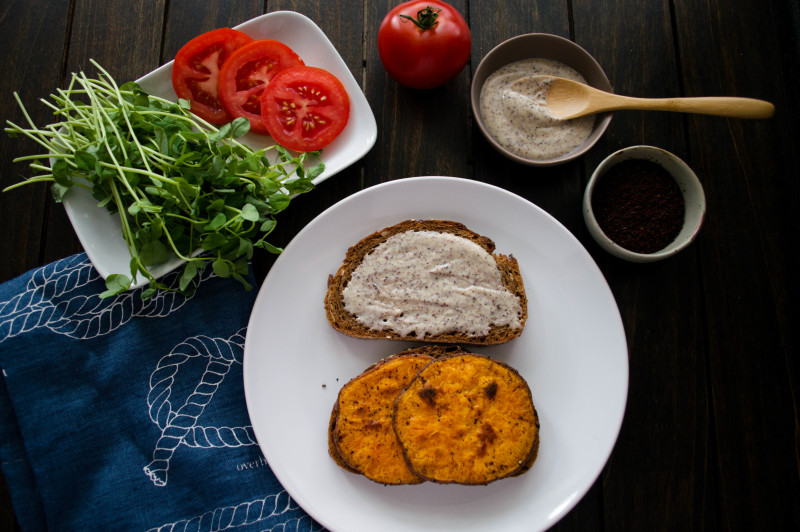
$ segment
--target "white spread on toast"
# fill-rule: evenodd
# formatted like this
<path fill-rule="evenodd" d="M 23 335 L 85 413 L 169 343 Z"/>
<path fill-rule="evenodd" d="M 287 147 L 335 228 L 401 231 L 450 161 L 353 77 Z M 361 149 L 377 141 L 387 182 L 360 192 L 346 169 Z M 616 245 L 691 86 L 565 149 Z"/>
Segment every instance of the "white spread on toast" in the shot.
<path fill-rule="evenodd" d="M 477 244 L 465 238 L 449 233 L 429 231 L 408 231 L 391 236 L 368 254 L 354 271 L 343 292 L 344 306 L 362 326 L 375 330 L 391 330 L 404 337 L 412 334 L 419 338 L 429 335 L 452 332 L 479 337 L 487 335 L 492 327 L 508 326 L 515 330 L 520 328 L 521 305 L 518 297 L 503 287 L 500 271 L 493 256 Z"/>

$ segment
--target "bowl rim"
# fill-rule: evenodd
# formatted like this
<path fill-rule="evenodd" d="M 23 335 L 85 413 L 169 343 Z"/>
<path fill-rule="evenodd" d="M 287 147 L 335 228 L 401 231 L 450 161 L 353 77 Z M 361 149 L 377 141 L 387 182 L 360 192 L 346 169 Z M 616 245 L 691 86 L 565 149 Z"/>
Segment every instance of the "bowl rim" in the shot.
<path fill-rule="evenodd" d="M 473 74 L 470 90 L 470 99 L 474 120 L 484 137 L 499 153 L 516 162 L 530 166 L 552 166 L 565 163 L 578 158 L 590 150 L 605 133 L 613 116 L 613 112 L 598 113 L 593 131 L 587 141 L 572 151 L 556 158 L 538 160 L 525 158 L 515 154 L 502 147 L 487 130 L 480 112 L 480 92 L 487 77 L 499 67 L 490 67 L 491 59 L 519 42 L 530 41 L 549 45 L 549 49 L 545 54 L 535 55 L 520 55 L 519 59 L 542 57 L 560 60 L 552 55 L 560 56 L 559 50 L 568 50 L 581 56 L 590 65 L 593 75 L 587 77 L 586 72 L 579 71 L 591 86 L 610 92 L 614 92 L 605 72 L 595 58 L 581 46 L 569 39 L 558 35 L 546 33 L 527 33 L 514 36 L 499 43 L 483 56 Z M 513 59 L 499 66 L 503 66 L 518 59 Z"/>
<path fill-rule="evenodd" d="M 663 148 L 647 145 L 634 145 L 617 150 L 603 159 L 593 172 L 586 186 L 583 199 L 583 215 L 585 223 L 592 237 L 607 252 L 619 258 L 633 262 L 647 263 L 661 260 L 673 256 L 687 247 L 694 241 L 703 225 L 706 213 L 706 201 L 704 189 L 698 177 L 688 164 L 679 157 Z M 599 180 L 610 168 L 623 161 L 632 159 L 647 160 L 658 164 L 668 172 L 678 183 L 684 198 L 685 209 L 684 218 L 684 225 L 674 241 L 661 250 L 651 253 L 638 253 L 622 247 L 605 234 L 596 220 L 592 207 L 592 195 Z M 681 175 L 676 175 L 675 169 L 679 171 Z M 671 169 L 664 165 L 665 160 Z"/>

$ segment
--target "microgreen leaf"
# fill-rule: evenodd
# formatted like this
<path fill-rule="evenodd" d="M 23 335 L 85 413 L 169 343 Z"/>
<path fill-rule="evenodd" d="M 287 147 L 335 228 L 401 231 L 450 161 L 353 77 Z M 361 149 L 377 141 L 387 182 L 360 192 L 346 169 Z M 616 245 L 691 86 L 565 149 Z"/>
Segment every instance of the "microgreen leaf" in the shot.
<path fill-rule="evenodd" d="M 290 196 L 286 194 L 280 193 L 273 193 L 269 198 L 269 204 L 272 212 L 275 213 L 281 212 L 287 208 L 290 202 Z"/>
<path fill-rule="evenodd" d="M 107 290 L 98 295 L 101 299 L 110 297 L 124 292 L 128 290 L 131 284 L 131 279 L 124 275 L 120 274 L 110 274 L 106 279 L 106 286 Z"/>
<path fill-rule="evenodd" d="M 239 240 L 239 246 L 235 256 L 244 257 L 248 260 L 252 259 L 254 247 L 252 243 L 249 239 L 241 238 Z"/>
<path fill-rule="evenodd" d="M 245 277 L 241 274 L 237 272 L 233 272 L 232 274 L 232 278 L 233 278 L 241 283 L 245 289 L 246 290 L 251 290 L 252 286 L 248 283 Z"/>
<path fill-rule="evenodd" d="M 212 267 L 216 275 L 220 277 L 230 277 L 231 271 L 229 264 L 225 261 L 221 259 L 217 259 L 212 262 Z"/>
<path fill-rule="evenodd" d="M 244 135 L 250 131 L 250 124 L 249 120 L 243 117 L 237 117 L 231 124 L 231 131 L 230 133 L 233 138 L 238 138 Z"/>
<path fill-rule="evenodd" d="M 190 283 L 197 275 L 198 271 L 194 261 L 188 261 L 184 267 L 181 277 L 179 281 L 179 285 L 181 290 L 186 290 Z"/>
<path fill-rule="evenodd" d="M 250 221 L 254 221 L 252 222 L 258 221 L 260 215 L 259 214 L 258 210 L 254 205 L 250 203 L 246 203 L 243 207 L 241 213 L 243 219 Z"/>
<path fill-rule="evenodd" d="M 289 192 L 294 194 L 306 192 L 311 190 L 315 187 L 312 182 L 306 178 L 302 178 L 286 182 L 285 187 Z"/>
<path fill-rule="evenodd" d="M 230 135 L 232 128 L 231 123 L 227 123 L 222 125 L 216 133 L 212 133 L 209 137 L 209 141 L 216 143 Z"/>
<path fill-rule="evenodd" d="M 74 154 L 75 162 L 79 170 L 89 171 L 93 171 L 97 162 L 97 158 L 92 154 L 82 150 L 77 150 Z"/>
<path fill-rule="evenodd" d="M 158 290 L 156 287 L 150 286 L 142 291 L 141 294 L 141 299 L 143 300 L 147 300 L 151 298 L 156 294 Z"/>
<path fill-rule="evenodd" d="M 62 203 L 64 195 L 68 192 L 69 188 L 68 186 L 65 186 L 59 183 L 53 183 L 50 188 L 51 195 L 56 203 Z"/>
<path fill-rule="evenodd" d="M 209 251 L 216 249 L 224 245 L 228 241 L 222 234 L 215 232 L 207 235 L 201 243 L 202 249 Z"/>
<path fill-rule="evenodd" d="M 225 203 L 224 199 L 220 198 L 209 203 L 206 209 L 211 212 L 215 211 L 219 211 L 224 207 Z"/>
<path fill-rule="evenodd" d="M 224 225 L 227 221 L 226 215 L 220 212 L 215 215 L 211 222 L 204 226 L 204 230 L 208 231 L 212 231 L 218 229 Z"/>
<path fill-rule="evenodd" d="M 140 251 L 140 256 L 142 263 L 146 266 L 151 266 L 163 263 L 169 258 L 169 252 L 166 246 L 158 240 L 151 240 L 142 244 Z"/>
<path fill-rule="evenodd" d="M 259 240 L 255 245 L 268 251 L 274 254 L 279 254 L 283 252 L 282 248 L 277 247 L 265 241 Z"/>
<path fill-rule="evenodd" d="M 65 185 L 70 182 L 69 169 L 66 160 L 62 159 L 56 159 L 52 166 L 52 173 L 55 180 L 58 183 Z"/>
<path fill-rule="evenodd" d="M 266 219 L 262 224 L 260 228 L 260 231 L 264 233 L 269 234 L 275 227 L 277 223 L 276 220 L 272 219 Z"/>
<path fill-rule="evenodd" d="M 306 171 L 306 178 L 310 180 L 314 179 L 324 171 L 324 164 L 321 163 L 317 165 Z"/>

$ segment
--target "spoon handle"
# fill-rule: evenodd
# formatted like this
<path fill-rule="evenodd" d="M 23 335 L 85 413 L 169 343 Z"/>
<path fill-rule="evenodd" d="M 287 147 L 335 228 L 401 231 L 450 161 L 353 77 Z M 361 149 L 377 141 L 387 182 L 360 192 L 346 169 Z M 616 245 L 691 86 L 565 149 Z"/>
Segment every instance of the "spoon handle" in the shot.
<path fill-rule="evenodd" d="M 648 98 L 616 97 L 614 102 L 609 101 L 608 110 L 636 109 L 643 110 L 655 110 L 692 113 L 742 118 L 770 118 L 774 113 L 774 105 L 770 102 L 750 98 L 732 97 L 703 97 L 681 98 Z"/>

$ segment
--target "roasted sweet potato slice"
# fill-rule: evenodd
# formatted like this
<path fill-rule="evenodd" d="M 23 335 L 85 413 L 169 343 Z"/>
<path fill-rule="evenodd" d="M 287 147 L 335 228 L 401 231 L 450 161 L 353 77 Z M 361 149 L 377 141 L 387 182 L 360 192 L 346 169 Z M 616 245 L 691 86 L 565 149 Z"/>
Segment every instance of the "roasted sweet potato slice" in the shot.
<path fill-rule="evenodd" d="M 344 469 L 352 473 L 360 474 L 360 471 L 352 468 L 344 461 L 335 445 L 334 438 L 334 431 L 338 417 L 338 401 L 332 410 L 329 422 L 328 433 L 328 449 L 330 455 L 336 463 L 338 465 Z"/>
<path fill-rule="evenodd" d="M 402 389 L 413 379 L 414 375 L 432 359 L 438 348 L 424 347 L 403 352 L 385 359 L 369 368 L 343 386 L 333 409 L 329 431 L 329 452 L 336 462 L 348 471 L 361 473 L 371 480 L 385 484 L 412 484 L 422 482 L 421 478 L 410 471 L 406 463 L 392 426 L 392 416 L 395 399 Z"/>
<path fill-rule="evenodd" d="M 529 387 L 517 371 L 505 364 L 485 356 L 463 352 L 437 359 L 426 365 L 396 399 L 394 415 L 394 428 L 410 470 L 424 479 L 439 483 L 482 484 L 523 473 L 531 467 L 538 451 L 539 437 L 539 423 Z"/>

